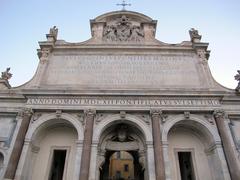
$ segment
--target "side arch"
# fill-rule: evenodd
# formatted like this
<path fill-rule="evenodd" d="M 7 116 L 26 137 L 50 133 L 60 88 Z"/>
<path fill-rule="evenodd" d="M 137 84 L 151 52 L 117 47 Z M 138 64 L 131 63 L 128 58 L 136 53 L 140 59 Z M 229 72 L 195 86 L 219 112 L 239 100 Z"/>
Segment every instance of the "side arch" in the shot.
<path fill-rule="evenodd" d="M 50 113 L 52 114 L 45 114 L 40 117 L 37 121 L 32 124 L 28 131 L 26 135 L 26 140 L 32 140 L 37 133 L 43 128 L 48 126 L 49 125 L 56 123 L 56 119 L 59 119 L 59 122 L 65 122 L 69 123 L 74 127 L 77 132 L 78 136 L 78 141 L 83 141 L 84 136 L 83 132 L 84 132 L 82 124 L 81 124 L 77 118 L 72 115 L 66 113 L 62 113 L 60 118 L 57 118 L 55 113 Z"/>
<path fill-rule="evenodd" d="M 195 127 L 200 131 L 207 135 L 215 144 L 217 144 L 221 143 L 221 141 L 220 137 L 216 128 L 208 122 L 200 117 L 195 115 L 191 115 L 189 119 L 186 119 L 183 115 L 179 115 L 174 118 L 167 120 L 163 127 L 162 132 L 162 139 L 163 143 L 167 143 L 168 141 L 168 134 L 172 127 L 178 123 L 182 122 L 185 123 L 189 122 L 189 124 L 190 126 L 194 126 Z M 191 123 L 192 121 L 192 124 L 190 124 Z"/>
<path fill-rule="evenodd" d="M 179 176 L 179 167 L 175 164 L 178 164 L 178 161 L 176 157 L 176 153 L 178 150 L 175 151 L 174 149 L 182 148 L 182 149 L 186 148 L 189 150 L 193 147 L 193 152 L 199 153 L 195 158 L 202 154 L 202 159 L 198 159 L 195 163 L 194 167 L 197 169 L 193 169 L 200 180 L 203 178 L 204 171 L 207 175 L 206 170 L 209 170 L 208 175 L 208 179 L 213 178 L 211 179 L 226 180 L 230 179 L 225 157 L 223 151 L 220 137 L 216 125 L 212 124 L 202 117 L 198 115 L 191 114 L 191 116 L 187 120 L 182 113 L 181 115 L 174 116 L 167 119 L 162 129 L 162 138 L 164 155 L 165 171 L 166 177 L 168 180 L 175 179 Z M 189 133 L 184 137 L 188 137 L 193 140 L 194 135 L 196 140 L 200 140 L 198 144 L 197 141 L 185 141 L 185 145 L 187 142 L 194 143 L 189 146 L 189 143 L 185 146 L 180 145 L 181 139 L 178 141 L 171 141 L 171 138 L 175 132 L 178 133 Z M 205 164 L 200 165 L 200 161 Z M 201 147 L 196 145 L 202 144 Z M 178 135 L 176 133 L 175 137 L 178 137 Z M 201 168 L 197 168 L 198 167 L 203 167 Z M 190 149 L 187 148 L 191 147 Z"/>
<path fill-rule="evenodd" d="M 147 142 L 152 142 L 152 135 L 151 130 L 149 125 L 148 125 L 139 118 L 135 116 L 127 114 L 125 118 L 123 120 L 120 116 L 120 114 L 116 114 L 107 117 L 100 122 L 96 125 L 95 126 L 95 130 L 93 136 L 93 140 L 94 142 L 98 142 L 101 136 L 101 135 L 104 131 L 105 130 L 113 124 L 117 122 L 126 123 L 131 124 L 139 128 L 139 129 L 143 134 L 146 141 Z"/>

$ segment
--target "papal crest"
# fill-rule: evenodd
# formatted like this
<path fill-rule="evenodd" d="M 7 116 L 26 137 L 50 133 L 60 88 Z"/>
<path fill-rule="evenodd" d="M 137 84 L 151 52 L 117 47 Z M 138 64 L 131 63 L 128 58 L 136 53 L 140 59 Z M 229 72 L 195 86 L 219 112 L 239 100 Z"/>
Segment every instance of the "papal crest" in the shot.
<path fill-rule="evenodd" d="M 117 22 L 111 25 L 109 25 L 105 26 L 103 34 L 103 40 L 109 42 L 115 42 L 113 41 L 120 42 L 130 42 L 128 41 L 134 42 L 138 42 L 143 41 L 144 37 L 144 35 L 142 27 L 135 25 L 134 26 L 124 14 L 122 17 L 117 20 Z"/>

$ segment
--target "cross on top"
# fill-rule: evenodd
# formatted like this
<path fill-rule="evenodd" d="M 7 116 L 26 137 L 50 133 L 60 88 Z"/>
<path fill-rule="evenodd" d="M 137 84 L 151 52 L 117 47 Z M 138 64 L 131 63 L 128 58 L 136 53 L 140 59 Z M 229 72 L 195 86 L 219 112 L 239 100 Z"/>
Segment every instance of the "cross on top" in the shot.
<path fill-rule="evenodd" d="M 117 6 L 122 6 L 123 7 L 122 10 L 126 10 L 125 6 L 126 7 L 127 6 L 131 6 L 131 4 L 126 3 L 125 0 L 123 0 L 121 4 L 117 4 Z"/>

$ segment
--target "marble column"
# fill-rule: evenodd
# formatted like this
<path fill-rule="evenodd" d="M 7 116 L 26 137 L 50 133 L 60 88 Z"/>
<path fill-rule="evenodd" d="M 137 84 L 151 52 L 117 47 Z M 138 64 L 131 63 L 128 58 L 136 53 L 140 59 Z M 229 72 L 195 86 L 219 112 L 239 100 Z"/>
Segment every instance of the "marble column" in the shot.
<path fill-rule="evenodd" d="M 164 159 L 165 169 L 165 176 L 166 180 L 171 180 L 171 170 L 169 156 L 169 146 L 168 142 L 162 142 L 163 152 Z"/>
<path fill-rule="evenodd" d="M 159 110 L 151 110 L 152 124 L 153 139 L 154 151 L 155 165 L 156 179 L 159 180 L 165 180 L 165 172 L 164 163 L 163 154 L 162 139 L 161 128 L 160 130 L 161 114 L 162 112 Z"/>
<path fill-rule="evenodd" d="M 32 114 L 33 114 L 31 109 L 24 109 L 23 111 L 19 112 L 18 116 L 22 119 L 21 124 L 18 131 L 16 138 L 9 160 L 5 173 L 4 178 L 7 179 L 14 179 L 15 174 L 17 169 L 18 163 L 20 158 L 24 143 L 25 136 L 27 132 Z"/>
<path fill-rule="evenodd" d="M 154 153 L 153 142 L 147 142 L 147 156 L 146 160 L 147 166 L 146 172 L 144 174 L 144 179 L 151 180 L 156 180 L 155 165 L 154 157 Z"/>
<path fill-rule="evenodd" d="M 98 147 L 98 143 L 96 142 L 92 142 L 91 149 L 91 153 L 90 168 L 89 172 L 90 172 L 89 176 L 89 180 L 97 180 L 98 175 L 97 177 L 97 175 L 99 170 L 97 166 L 98 163 L 97 162 Z"/>
<path fill-rule="evenodd" d="M 81 165 L 80 167 L 81 163 L 81 159 L 82 153 L 83 142 L 81 141 L 77 141 L 76 144 L 76 157 L 75 161 L 74 174 L 73 180 L 77 180 L 79 179 L 80 171 Z"/>
<path fill-rule="evenodd" d="M 88 180 L 89 176 L 89 171 L 91 156 L 91 149 L 92 139 L 93 131 L 94 119 L 96 112 L 95 110 L 86 110 L 85 113 L 85 124 L 84 137 L 82 153 L 81 163 L 80 172 L 79 180 Z"/>
<path fill-rule="evenodd" d="M 231 144 L 233 144 L 231 141 L 231 134 L 228 130 L 228 127 L 226 122 L 225 121 L 225 116 L 224 111 L 218 110 L 214 112 L 214 115 L 217 127 L 222 141 L 223 147 L 227 161 L 230 173 L 232 180 L 240 180 L 240 165 L 238 161 L 238 159 L 235 155 L 234 145 Z"/>

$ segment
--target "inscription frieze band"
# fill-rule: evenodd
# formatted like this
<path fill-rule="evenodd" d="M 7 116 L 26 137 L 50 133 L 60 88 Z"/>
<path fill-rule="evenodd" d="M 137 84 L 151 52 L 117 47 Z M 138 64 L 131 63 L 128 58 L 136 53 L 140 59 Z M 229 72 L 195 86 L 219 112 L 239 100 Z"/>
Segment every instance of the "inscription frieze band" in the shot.
<path fill-rule="evenodd" d="M 59 98 L 41 97 L 36 98 L 32 97 L 34 98 L 29 98 L 27 102 L 28 105 L 49 105 L 80 106 L 133 106 L 148 106 L 152 107 L 165 106 L 201 106 L 199 107 L 208 106 L 219 106 L 220 102 L 216 99 L 176 99 L 158 98 L 148 99 L 144 98 L 140 98 L 116 97 L 63 97 Z"/>

